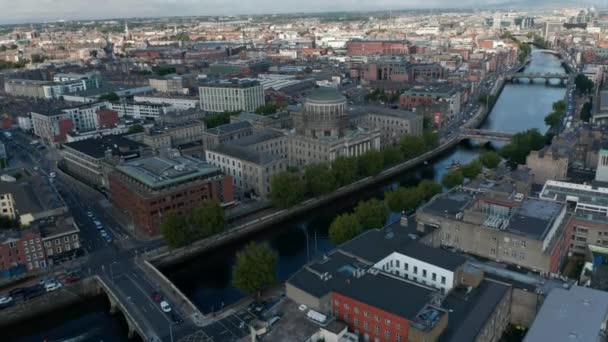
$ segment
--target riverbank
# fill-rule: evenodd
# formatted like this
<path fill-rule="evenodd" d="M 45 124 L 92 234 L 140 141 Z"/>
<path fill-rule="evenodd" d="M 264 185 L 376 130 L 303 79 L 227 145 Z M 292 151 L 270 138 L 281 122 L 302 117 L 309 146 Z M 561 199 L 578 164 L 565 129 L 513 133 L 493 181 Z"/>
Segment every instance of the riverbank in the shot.
<path fill-rule="evenodd" d="M 355 192 L 360 191 L 396 176 L 403 172 L 411 169 L 429 160 L 437 157 L 454 148 L 462 140 L 457 136 L 451 136 L 441 142 L 440 146 L 419 156 L 387 169 L 374 176 L 365 178 L 351 184 L 338 189 L 330 194 L 306 200 L 302 203 L 288 209 L 277 210 L 261 217 L 232 228 L 227 231 L 205 239 L 197 241 L 190 245 L 173 250 L 153 251 L 148 253 L 150 262 L 160 268 L 165 268 L 184 261 L 223 245 L 238 240 L 276 224 L 342 198 Z M 476 114 L 462 126 L 469 128 L 475 128 L 481 126 L 493 108 L 487 108 L 483 105 Z M 504 86 L 504 78 L 499 78 L 490 92 L 493 96 L 499 95 Z"/>

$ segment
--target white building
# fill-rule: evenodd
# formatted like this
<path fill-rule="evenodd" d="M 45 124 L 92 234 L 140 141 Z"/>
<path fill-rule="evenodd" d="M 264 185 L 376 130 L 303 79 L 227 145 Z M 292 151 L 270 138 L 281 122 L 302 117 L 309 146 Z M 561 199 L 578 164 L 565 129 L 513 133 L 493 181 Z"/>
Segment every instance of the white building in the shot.
<path fill-rule="evenodd" d="M 210 112 L 243 111 L 253 112 L 259 107 L 265 104 L 265 99 L 262 85 L 256 81 L 243 81 L 236 79 L 231 80 L 203 84 L 199 89 L 200 101 L 200 107 L 204 110 Z"/>
<path fill-rule="evenodd" d="M 164 104 L 172 106 L 175 110 L 179 111 L 193 109 L 199 107 L 200 100 L 198 99 L 177 97 L 148 96 L 147 96 L 134 96 L 134 101 L 138 103 Z"/>
<path fill-rule="evenodd" d="M 32 120 L 30 116 L 20 116 L 17 118 L 18 122 L 19 128 L 24 131 L 29 131 L 33 129 L 33 127 Z"/>
<path fill-rule="evenodd" d="M 98 102 L 96 103 L 86 104 L 74 108 L 64 109 L 63 108 L 62 112 L 70 114 L 75 130 L 82 132 L 86 131 L 95 130 L 99 126 L 97 113 L 100 109 L 107 108 L 110 104 L 107 102 Z"/>
<path fill-rule="evenodd" d="M 169 113 L 176 112 L 175 108 L 170 105 L 166 104 L 140 103 L 122 101 L 115 103 L 110 103 L 109 109 L 116 111 L 120 117 L 127 116 L 136 119 L 148 119 L 157 120 Z"/>

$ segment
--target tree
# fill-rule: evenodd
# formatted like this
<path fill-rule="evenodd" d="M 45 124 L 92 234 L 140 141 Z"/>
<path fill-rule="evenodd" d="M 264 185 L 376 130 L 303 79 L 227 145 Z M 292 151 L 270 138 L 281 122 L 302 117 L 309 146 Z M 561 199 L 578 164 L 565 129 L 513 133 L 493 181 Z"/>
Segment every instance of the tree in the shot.
<path fill-rule="evenodd" d="M 575 78 L 575 85 L 577 90 L 581 93 L 585 94 L 589 93 L 594 89 L 595 85 L 593 81 L 583 74 L 578 74 Z"/>
<path fill-rule="evenodd" d="M 390 147 L 386 147 L 383 151 L 383 155 L 384 165 L 385 167 L 389 167 L 400 163 L 403 161 L 403 155 L 400 148 L 396 146 L 388 146 Z"/>
<path fill-rule="evenodd" d="M 38 54 L 32 54 L 31 57 L 31 62 L 34 63 L 40 63 L 44 62 L 47 58 L 46 56 Z"/>
<path fill-rule="evenodd" d="M 423 136 L 424 144 L 426 149 L 429 150 L 433 149 L 439 146 L 439 137 L 437 133 L 436 132 L 428 131 L 424 131 Z"/>
<path fill-rule="evenodd" d="M 331 166 L 334 177 L 338 186 L 343 186 L 351 184 L 357 180 L 357 161 L 353 158 L 340 156 L 335 159 Z"/>
<path fill-rule="evenodd" d="M 166 215 L 162 223 L 161 222 L 160 230 L 163 236 L 166 241 L 171 247 L 175 248 L 183 246 L 187 244 L 192 240 L 193 236 L 192 231 L 184 218 L 180 216 L 173 212 Z"/>
<path fill-rule="evenodd" d="M 383 170 L 384 165 L 383 154 L 379 151 L 374 150 L 370 150 L 358 158 L 358 166 L 359 174 L 364 177 L 371 176 L 375 176 Z"/>
<path fill-rule="evenodd" d="M 192 214 L 192 222 L 196 229 L 199 238 L 204 238 L 214 235 L 223 231 L 225 227 L 224 211 L 221 206 L 217 201 L 209 200 L 204 200 L 198 208 L 195 209 Z"/>
<path fill-rule="evenodd" d="M 280 107 L 279 106 L 276 102 L 269 102 L 264 105 L 258 107 L 255 111 L 256 114 L 264 115 L 268 115 L 272 114 L 277 113 Z"/>
<path fill-rule="evenodd" d="M 232 280 L 233 286 L 243 292 L 251 294 L 255 293 L 258 298 L 264 289 L 276 283 L 276 271 L 277 255 L 267 243 L 262 243 L 250 242 L 243 250 L 237 253 L 236 260 L 233 270 L 233 278 Z"/>
<path fill-rule="evenodd" d="M 423 180 L 417 185 L 417 189 L 420 196 L 423 200 L 427 200 L 431 198 L 437 194 L 441 192 L 441 185 L 433 181 L 429 180 Z"/>
<path fill-rule="evenodd" d="M 337 186 L 335 178 L 333 173 L 330 168 L 328 164 L 323 163 L 321 164 L 316 164 L 307 166 L 305 170 L 305 176 L 306 188 L 307 192 L 315 196 L 316 196 L 328 193 L 334 190 Z"/>
<path fill-rule="evenodd" d="M 513 168 L 520 164 L 525 164 L 526 158 L 530 151 L 541 149 L 545 144 L 546 138 L 536 129 L 529 129 L 529 130 L 515 134 L 512 138 L 510 143 L 505 146 L 501 149 L 500 154 L 503 158 L 507 159 L 508 164 Z"/>
<path fill-rule="evenodd" d="M 589 122 L 591 118 L 592 107 L 592 103 L 590 102 L 586 102 L 582 107 L 580 115 L 581 120 L 587 122 Z"/>
<path fill-rule="evenodd" d="M 464 176 L 461 170 L 452 170 L 448 172 L 442 177 L 442 184 L 447 188 L 452 188 L 459 185 L 463 184 L 464 180 Z"/>
<path fill-rule="evenodd" d="M 176 73 L 176 69 L 177 68 L 164 65 L 160 65 L 162 66 L 158 66 L 152 67 L 152 71 L 158 75 L 159 76 L 165 76 L 167 75 Z"/>
<path fill-rule="evenodd" d="M 496 99 L 494 95 L 486 94 L 482 95 L 480 95 L 478 99 L 478 102 L 483 105 L 487 105 L 486 104 L 491 107 L 491 106 L 495 103 Z"/>
<path fill-rule="evenodd" d="M 461 169 L 463 176 L 469 179 L 473 179 L 477 177 L 481 172 L 482 170 L 482 166 L 481 162 L 477 159 L 478 160 L 474 160 L 467 164 L 463 166 L 462 167 Z"/>
<path fill-rule="evenodd" d="M 389 213 L 388 209 L 385 203 L 377 199 L 371 199 L 367 201 L 360 201 L 357 205 L 354 212 L 355 215 L 361 225 L 362 229 L 380 228 L 384 226 L 386 222 L 387 217 Z"/>
<path fill-rule="evenodd" d="M 121 99 L 120 98 L 115 92 L 110 92 L 112 93 L 105 94 L 100 96 L 98 100 L 101 101 L 117 102 Z"/>
<path fill-rule="evenodd" d="M 391 211 L 396 212 L 408 211 L 416 208 L 423 198 L 422 193 L 417 187 L 411 187 L 407 188 L 403 187 L 400 187 L 395 190 L 385 193 L 385 200 L 387 204 Z"/>
<path fill-rule="evenodd" d="M 272 177 L 271 182 L 271 192 L 270 196 L 272 204 L 280 208 L 288 208 L 299 203 L 304 199 L 305 191 L 305 184 L 297 174 L 288 172 L 282 172 Z"/>
<path fill-rule="evenodd" d="M 501 158 L 499 154 L 493 151 L 487 151 L 489 152 L 485 152 L 480 156 L 480 160 L 483 165 L 484 166 L 490 169 L 494 169 L 495 168 L 500 164 Z"/>
<path fill-rule="evenodd" d="M 213 128 L 222 125 L 230 123 L 230 117 L 233 116 L 240 114 L 240 109 L 239 111 L 227 112 L 219 113 L 206 116 L 203 119 L 207 128 Z"/>
<path fill-rule="evenodd" d="M 338 245 L 353 238 L 362 232 L 361 224 L 360 224 L 357 218 L 354 214 L 343 214 L 336 217 L 330 226 L 329 231 L 329 236 L 330 240 L 334 245 Z"/>
<path fill-rule="evenodd" d="M 175 37 L 175 40 L 182 41 L 190 41 L 190 38 L 188 34 L 186 33 L 180 32 L 182 33 L 178 33 Z"/>
<path fill-rule="evenodd" d="M 128 133 L 131 134 L 144 132 L 144 128 L 142 125 L 136 124 L 131 126 L 130 126 L 128 130 Z"/>
<path fill-rule="evenodd" d="M 401 140 L 400 145 L 401 149 L 404 159 L 410 159 L 420 155 L 425 152 L 425 142 L 422 137 L 410 136 L 404 136 Z"/>

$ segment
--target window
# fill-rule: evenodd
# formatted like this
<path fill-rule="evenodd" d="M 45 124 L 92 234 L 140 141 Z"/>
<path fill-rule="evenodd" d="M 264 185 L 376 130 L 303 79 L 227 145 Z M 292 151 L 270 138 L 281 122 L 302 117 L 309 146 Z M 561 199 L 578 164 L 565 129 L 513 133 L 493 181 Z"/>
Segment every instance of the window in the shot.
<path fill-rule="evenodd" d="M 426 278 L 427 276 L 427 270 L 422 270 L 422 276 Z"/>
<path fill-rule="evenodd" d="M 397 330 L 401 330 L 401 324 L 400 323 L 396 323 L 395 326 L 395 327 Z"/>
<path fill-rule="evenodd" d="M 359 308 L 358 307 L 354 307 L 354 312 L 355 314 L 359 314 Z"/>
<path fill-rule="evenodd" d="M 432 280 L 435 281 L 436 281 L 436 273 L 432 273 Z"/>
<path fill-rule="evenodd" d="M 380 334 L 380 327 L 377 325 L 376 325 L 374 330 L 376 335 Z"/>
<path fill-rule="evenodd" d="M 390 330 L 386 329 L 384 333 L 385 338 L 390 338 L 391 334 L 390 335 Z"/>
<path fill-rule="evenodd" d="M 390 325 L 391 324 L 391 320 L 389 319 L 385 319 L 385 323 L 386 325 Z"/>
<path fill-rule="evenodd" d="M 414 274 L 417 274 L 418 269 L 417 266 L 414 266 Z"/>
<path fill-rule="evenodd" d="M 375 321 L 378 322 L 380 322 L 380 316 L 378 315 L 375 316 Z"/>
<path fill-rule="evenodd" d="M 399 268 L 400 266 L 400 261 L 399 260 L 395 260 L 395 267 Z"/>
<path fill-rule="evenodd" d="M 446 284 L 446 278 L 447 277 L 443 276 L 441 278 L 441 284 Z"/>
<path fill-rule="evenodd" d="M 349 305 L 346 303 L 344 303 L 343 306 L 346 310 L 349 310 Z"/>
<path fill-rule="evenodd" d="M 369 312 L 368 311 L 364 311 L 364 317 L 369 317 Z"/>
<path fill-rule="evenodd" d="M 338 305 L 339 307 L 340 303 L 339 300 L 335 299 L 337 300 L 334 300 L 335 305 Z"/>
<path fill-rule="evenodd" d="M 408 265 L 409 267 L 408 263 L 404 263 L 404 268 L 407 272 L 408 270 Z"/>
<path fill-rule="evenodd" d="M 396 342 L 402 342 L 402 339 L 400 334 L 398 332 L 396 335 Z"/>
<path fill-rule="evenodd" d="M 364 329 L 365 331 L 369 331 L 369 325 L 368 321 L 364 321 Z"/>
<path fill-rule="evenodd" d="M 345 313 L 344 316 L 344 320 L 345 322 L 349 322 L 349 315 Z"/>

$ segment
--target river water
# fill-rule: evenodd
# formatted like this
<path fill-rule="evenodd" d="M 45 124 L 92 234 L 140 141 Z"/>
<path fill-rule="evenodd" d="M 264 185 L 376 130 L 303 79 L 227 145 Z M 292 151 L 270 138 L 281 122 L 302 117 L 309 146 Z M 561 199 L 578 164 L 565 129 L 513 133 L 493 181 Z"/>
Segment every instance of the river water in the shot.
<path fill-rule="evenodd" d="M 385 191 L 399 185 L 414 185 L 421 179 L 440 180 L 453 160 L 466 163 L 477 157 L 484 148 L 465 141 L 451 151 L 421 167 L 405 173 L 394 179 L 368 190 L 354 194 L 330 207 L 324 207 L 306 215 L 277 225 L 249 239 L 268 242 L 279 254 L 277 278 L 282 282 L 300 268 L 311 258 L 333 248 L 328 239 L 328 227 L 335 216 L 351 210 L 358 201 L 374 197 L 381 198 Z M 231 286 L 232 268 L 236 252 L 243 248 L 247 241 L 240 241 L 200 256 L 164 273 L 204 312 L 215 311 L 242 298 L 244 294 Z M 109 315 L 107 305 L 102 299 L 65 311 L 51 319 L 45 318 L 42 323 L 24 324 L 13 329 L 9 338 L 21 341 L 61 340 L 87 334 L 85 341 L 126 341 L 126 327 L 121 315 Z M 486 129 L 517 132 L 536 127 L 544 133 L 547 129 L 543 119 L 551 110 L 552 103 L 563 98 L 565 88 L 546 86 L 542 84 L 520 84 L 505 85 L 490 115 L 481 127 Z M 564 72 L 560 62 L 554 55 L 533 50 L 532 60 L 526 71 L 534 72 Z M 397 219 L 399 215 L 391 214 L 389 221 Z"/>

